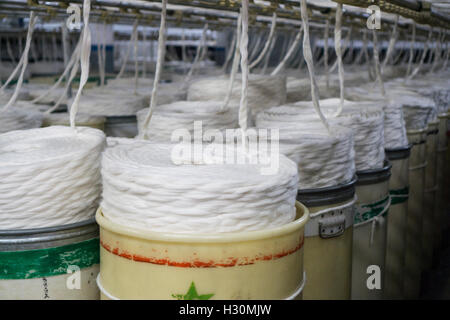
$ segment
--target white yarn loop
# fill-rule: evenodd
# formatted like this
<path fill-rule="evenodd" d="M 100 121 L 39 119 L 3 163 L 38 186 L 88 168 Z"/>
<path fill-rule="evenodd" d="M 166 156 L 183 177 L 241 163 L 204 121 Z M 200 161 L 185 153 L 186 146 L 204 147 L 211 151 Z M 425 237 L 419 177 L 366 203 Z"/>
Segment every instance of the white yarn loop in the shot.
<path fill-rule="evenodd" d="M 298 47 L 301 39 L 302 37 L 303 25 L 300 25 L 299 31 L 298 32 L 293 42 L 289 48 L 286 54 L 282 60 L 279 64 L 273 71 L 270 75 L 274 76 L 278 74 L 284 69 L 286 64 L 293 55 L 295 51 Z"/>
<path fill-rule="evenodd" d="M 153 111 L 157 104 L 157 92 L 160 80 L 162 70 L 164 62 L 165 50 L 166 17 L 167 5 L 167 0 L 162 0 L 161 13 L 161 20 L 159 32 L 158 45 L 158 52 L 156 68 L 155 76 L 150 103 L 149 109 L 143 124 L 143 136 L 140 136 L 140 138 L 145 138 L 145 132 L 147 131 L 152 115 Z"/>
<path fill-rule="evenodd" d="M 83 21 L 84 25 L 82 33 L 82 39 L 80 53 L 80 62 L 81 68 L 80 83 L 76 95 L 70 108 L 70 126 L 75 129 L 75 119 L 78 108 L 79 101 L 82 91 L 84 87 L 87 82 L 89 74 L 89 68 L 91 48 L 91 33 L 89 27 L 89 20 L 90 8 L 91 4 L 90 0 L 84 0 L 83 7 Z"/>
<path fill-rule="evenodd" d="M 243 132 L 243 141 L 246 141 L 245 137 L 245 133 L 247 129 L 248 123 L 248 76 L 249 72 L 248 61 L 248 23 L 249 19 L 248 14 L 249 0 L 242 0 L 241 16 L 242 26 L 242 30 L 240 47 L 241 59 L 242 80 L 241 95 L 239 113 L 239 125 Z M 245 143 L 244 145 L 244 151 L 245 149 Z"/>
<path fill-rule="evenodd" d="M 24 74 L 28 64 L 28 57 L 31 41 L 36 23 L 37 17 L 33 11 L 30 14 L 28 30 L 27 34 L 26 43 L 25 49 L 22 55 L 19 63 L 16 68 L 18 70 L 19 67 L 21 67 L 21 71 L 19 77 L 17 81 L 16 87 L 14 92 L 7 104 L 3 107 L 2 111 L 6 110 L 12 105 L 16 102 L 18 96 L 23 82 Z M 4 89 L 8 82 L 0 89 L 0 94 L 3 93 L 3 89 Z M 12 79 L 10 77 L 8 80 Z"/>
<path fill-rule="evenodd" d="M 277 16 L 276 12 L 274 12 L 272 18 L 271 26 L 268 38 L 262 50 L 259 55 L 249 66 L 250 70 L 257 66 L 263 59 L 271 46 L 271 44 L 273 40 L 275 32 L 277 20 Z"/>
<path fill-rule="evenodd" d="M 399 16 L 395 14 L 395 19 L 394 26 L 389 42 L 388 48 L 384 59 L 381 66 L 381 74 L 384 74 L 384 70 L 387 64 L 391 58 L 398 34 L 398 26 Z"/>
<path fill-rule="evenodd" d="M 50 95 L 56 88 L 60 86 L 62 80 L 66 78 L 70 70 L 73 68 L 74 64 L 77 64 L 79 59 L 79 52 L 81 48 L 81 42 L 82 38 L 81 36 L 74 50 L 70 59 L 67 63 L 65 69 L 61 75 L 55 83 L 50 88 L 34 99 L 33 98 L 32 103 L 36 103 L 40 101 Z"/>
<path fill-rule="evenodd" d="M 342 57 L 341 39 L 342 25 L 342 11 L 343 7 L 342 3 L 338 3 L 336 11 L 335 34 L 335 49 L 337 57 L 338 65 L 339 80 L 340 88 L 340 102 L 339 107 L 335 116 L 339 116 L 342 112 L 344 104 L 344 69 Z"/>
<path fill-rule="evenodd" d="M 201 37 L 199 45 L 197 47 L 195 58 L 187 75 L 184 81 L 182 86 L 182 90 L 186 90 L 192 77 L 194 71 L 197 67 L 199 62 L 201 61 L 203 54 L 206 50 L 206 35 L 208 28 L 208 24 L 207 22 L 204 26 Z"/>
<path fill-rule="evenodd" d="M 133 25 L 133 27 L 131 37 L 127 47 L 127 50 L 120 70 L 116 78 L 117 79 L 121 78 L 125 70 L 128 59 L 131 49 L 131 47 L 134 42 L 134 40 L 137 36 L 138 19 L 136 19 Z"/>
<path fill-rule="evenodd" d="M 382 76 L 380 68 L 379 54 L 378 49 L 378 42 L 377 38 L 376 29 L 372 30 L 373 40 L 373 54 L 375 67 L 375 71 L 382 95 L 385 97 L 386 93 Z"/>
<path fill-rule="evenodd" d="M 412 62 L 414 58 L 414 51 L 416 36 L 416 25 L 414 21 L 413 20 L 412 27 L 412 38 L 410 43 L 410 47 L 408 64 L 405 79 L 405 83 L 410 74 L 412 65 Z"/>
<path fill-rule="evenodd" d="M 433 28 L 430 28 L 426 42 L 424 44 L 424 48 L 422 52 L 421 58 L 419 63 L 409 76 L 408 75 L 407 81 L 409 81 L 415 77 L 417 75 L 421 68 L 424 62 L 428 51 L 429 43 L 431 39 L 433 31 Z"/>
<path fill-rule="evenodd" d="M 239 67 L 240 53 L 240 41 L 242 29 L 242 16 L 240 13 L 237 20 L 237 22 L 236 41 L 234 53 L 234 57 L 230 74 L 230 76 L 227 93 L 226 92 L 225 100 L 222 107 L 224 110 L 229 105 L 232 95 L 235 78 Z"/>
<path fill-rule="evenodd" d="M 304 58 L 308 67 L 310 77 L 311 85 L 311 95 L 314 105 L 315 110 L 319 116 L 321 121 L 327 130 L 329 130 L 329 125 L 326 119 L 322 113 L 320 109 L 319 99 L 319 95 L 317 83 L 315 78 L 315 74 L 313 61 L 310 43 L 309 34 L 309 23 L 308 18 L 307 5 L 306 0 L 300 0 L 301 7 L 301 11 L 302 23 L 304 32 L 303 43 L 303 52 Z"/>
<path fill-rule="evenodd" d="M 329 45 L 329 27 L 330 21 L 328 18 L 326 21 L 324 36 L 324 64 L 326 80 L 326 85 L 327 91 L 329 88 L 329 59 L 328 55 Z"/>

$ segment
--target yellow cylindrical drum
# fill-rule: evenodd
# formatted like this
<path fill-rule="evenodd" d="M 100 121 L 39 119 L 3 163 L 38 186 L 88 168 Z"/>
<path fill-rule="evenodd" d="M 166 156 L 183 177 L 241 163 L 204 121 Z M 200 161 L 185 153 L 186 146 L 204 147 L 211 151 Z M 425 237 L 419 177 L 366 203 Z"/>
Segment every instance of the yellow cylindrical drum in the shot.
<path fill-rule="evenodd" d="M 10 299 L 29 300 L 53 299 L 62 300 L 94 300 L 99 299 L 99 291 L 95 281 L 99 271 L 99 250 L 98 227 L 93 218 L 88 221 L 64 226 L 23 230 L 0 230 L 0 300 Z"/>
<path fill-rule="evenodd" d="M 135 115 L 131 116 L 107 116 L 105 126 L 105 133 L 107 137 L 116 137 L 133 138 L 137 136 L 138 134 L 137 120 Z"/>
<path fill-rule="evenodd" d="M 351 298 L 355 300 L 374 300 L 383 298 L 387 233 L 387 214 L 390 206 L 389 185 L 389 179 L 391 175 L 391 165 L 386 162 L 384 167 L 380 169 L 369 170 L 357 172 L 356 193 L 357 197 L 355 209 L 353 236 L 352 280 Z"/>
<path fill-rule="evenodd" d="M 335 300 L 350 299 L 351 281 L 351 268 L 354 206 L 355 180 L 351 182 L 333 187 L 298 191 L 297 199 L 307 206 L 310 211 L 310 218 L 305 228 L 304 263 L 304 268 L 308 278 L 303 295 L 303 299 L 314 300 Z"/>
<path fill-rule="evenodd" d="M 389 299 L 401 299 L 403 296 L 403 279 L 405 264 L 405 256 L 407 223 L 408 202 L 409 192 L 409 159 L 411 147 L 410 145 L 403 148 L 393 149 L 387 149 L 386 154 L 392 166 L 389 185 L 391 201 L 391 205 L 389 209 L 387 235 L 387 244 L 385 268 L 385 282 L 384 287 L 385 293 L 384 298 Z"/>
<path fill-rule="evenodd" d="M 297 216 L 296 220 L 283 226 L 267 230 L 233 233 L 188 235 L 152 232 L 144 229 L 131 228 L 116 224 L 107 219 L 99 208 L 96 218 L 100 226 L 100 274 L 97 279 L 102 299 L 179 299 L 183 300 L 232 299 L 299 299 L 305 282 L 303 267 L 304 228 L 309 216 L 308 208 L 297 202 Z"/>
<path fill-rule="evenodd" d="M 434 229 L 436 217 L 435 214 L 436 199 L 437 183 L 437 155 L 438 133 L 438 129 L 439 121 L 429 121 L 426 140 L 426 161 L 425 176 L 424 199 L 424 207 L 427 210 L 423 210 L 422 233 L 423 262 L 422 266 L 424 270 L 430 269 L 432 267 L 433 257 L 433 248 L 434 238 L 436 233 Z"/>
<path fill-rule="evenodd" d="M 409 175 L 410 193 L 408 205 L 407 227 L 404 284 L 403 289 L 405 297 L 411 299 L 419 298 L 422 264 L 422 233 L 423 209 L 426 157 L 426 142 L 427 128 L 419 130 L 407 130 L 408 140 L 413 146 L 411 150 L 409 165 Z"/>

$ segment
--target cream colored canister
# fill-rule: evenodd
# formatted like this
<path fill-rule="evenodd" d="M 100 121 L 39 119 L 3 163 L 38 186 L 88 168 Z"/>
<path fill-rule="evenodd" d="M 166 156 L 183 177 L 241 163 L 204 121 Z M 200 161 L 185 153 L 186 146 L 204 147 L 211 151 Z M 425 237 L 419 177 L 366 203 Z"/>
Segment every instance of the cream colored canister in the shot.
<path fill-rule="evenodd" d="M 308 279 L 304 289 L 303 300 L 343 300 L 350 299 L 351 279 L 352 241 L 353 236 L 354 194 L 354 188 L 355 180 L 348 183 L 328 188 L 305 190 L 299 190 L 297 199 L 306 205 L 310 211 L 310 220 L 306 223 L 305 234 L 304 257 L 304 266 Z"/>
<path fill-rule="evenodd" d="M 391 165 L 387 163 L 382 169 L 370 170 L 357 172 L 358 180 L 356 184 L 356 193 L 357 197 L 354 221 L 352 271 L 352 283 L 351 296 L 353 300 L 375 300 L 382 299 L 384 294 L 385 262 L 387 242 L 388 212 L 390 204 L 389 185 L 389 179 L 391 175 Z"/>
<path fill-rule="evenodd" d="M 184 235 L 180 234 L 164 234 L 118 225 L 107 219 L 99 208 L 96 218 L 100 226 L 100 238 L 101 242 L 100 255 L 101 267 L 97 282 L 101 290 L 101 299 L 175 299 L 188 300 L 229 299 L 233 300 L 246 299 L 300 299 L 306 279 L 303 272 L 304 228 L 309 216 L 309 210 L 297 201 L 297 220 L 283 226 L 267 230 L 237 233 Z"/>
<path fill-rule="evenodd" d="M 389 299 L 401 299 L 403 296 L 403 280 L 405 264 L 405 256 L 408 206 L 409 190 L 409 160 L 411 145 L 402 148 L 386 150 L 386 154 L 392 166 L 389 184 L 391 203 L 389 210 L 388 220 L 385 277 L 385 293 L 384 298 Z"/>

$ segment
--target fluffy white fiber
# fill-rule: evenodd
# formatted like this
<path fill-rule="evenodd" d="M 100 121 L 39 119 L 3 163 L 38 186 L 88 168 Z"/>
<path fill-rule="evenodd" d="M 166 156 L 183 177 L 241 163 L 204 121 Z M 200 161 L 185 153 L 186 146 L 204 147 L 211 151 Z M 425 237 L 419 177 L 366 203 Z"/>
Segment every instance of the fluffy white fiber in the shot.
<path fill-rule="evenodd" d="M 144 96 L 139 95 L 135 95 L 131 92 L 123 93 L 119 90 L 117 90 L 113 93 L 112 91 L 99 91 L 93 92 L 86 91 L 86 93 L 81 96 L 79 103 L 79 112 L 91 115 L 104 116 L 127 116 L 134 115 L 140 110 L 146 106 L 146 100 Z"/>
<path fill-rule="evenodd" d="M 13 107 L 11 107 L 4 111 L 0 111 L 0 133 L 4 133 L 15 130 L 29 129 L 34 128 L 38 128 L 42 125 L 43 115 L 36 111 L 32 112 L 34 111 Z"/>
<path fill-rule="evenodd" d="M 298 189 L 311 189 L 335 186 L 350 181 L 353 177 L 355 173 L 355 162 L 354 139 L 352 130 L 336 125 L 331 125 L 331 133 L 330 135 L 321 122 L 310 117 L 307 121 L 293 120 L 295 117 L 299 118 L 299 107 L 285 106 L 268 109 L 267 111 L 257 114 L 256 121 L 257 128 L 278 128 L 280 131 L 280 152 L 288 157 L 296 163 L 298 167 L 299 179 Z"/>
<path fill-rule="evenodd" d="M 99 130 L 88 128 L 75 128 L 54 126 L 54 127 L 15 131 L 0 135 L 0 204 L 0 230 L 23 229 L 58 226 L 84 221 L 93 217 L 101 194 L 100 163 L 100 156 L 105 144 L 104 134 Z"/>
<path fill-rule="evenodd" d="M 106 149 L 102 159 L 103 199 L 101 206 L 106 217 L 115 223 L 160 232 L 183 233 L 210 233 L 239 232 L 264 229 L 283 225 L 294 220 L 298 178 L 295 164 L 284 156 L 280 156 L 279 171 L 273 175 L 260 175 L 261 164 L 191 164 L 175 165 L 171 158 L 173 145 L 157 144 L 142 140 L 128 141 Z M 221 156 L 215 155 L 216 160 L 224 160 Z"/>
<path fill-rule="evenodd" d="M 157 106 L 152 116 L 146 135 L 150 141 L 170 142 L 173 131 L 177 129 L 187 129 L 193 138 L 194 121 L 202 121 L 202 126 L 203 132 L 209 129 L 219 129 L 236 128 L 238 125 L 237 113 L 232 108 L 222 108 L 222 101 L 180 101 L 170 104 Z M 143 129 L 142 129 L 145 118 L 148 112 L 148 107 L 137 113 L 138 129 L 141 134 Z"/>

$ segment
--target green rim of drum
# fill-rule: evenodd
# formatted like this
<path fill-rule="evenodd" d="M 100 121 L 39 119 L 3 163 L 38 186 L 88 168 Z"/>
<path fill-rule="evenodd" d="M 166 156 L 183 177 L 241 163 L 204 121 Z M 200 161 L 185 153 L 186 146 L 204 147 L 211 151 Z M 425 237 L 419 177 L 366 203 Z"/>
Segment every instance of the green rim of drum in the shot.
<path fill-rule="evenodd" d="M 0 230 L 0 279 L 8 280 L 17 279 L 26 279 L 39 278 L 67 274 L 70 266 L 75 266 L 82 269 L 99 263 L 99 249 L 98 226 L 93 218 L 86 221 L 60 226 L 44 228 L 17 230 Z"/>
<path fill-rule="evenodd" d="M 80 269 L 86 268 L 100 263 L 99 252 L 99 239 L 95 238 L 89 240 L 58 247 L 44 249 L 24 251 L 20 251 L 0 252 L 0 279 L 4 280 L 21 279 L 28 279 L 55 276 L 70 273 L 69 268 L 74 266 Z"/>

